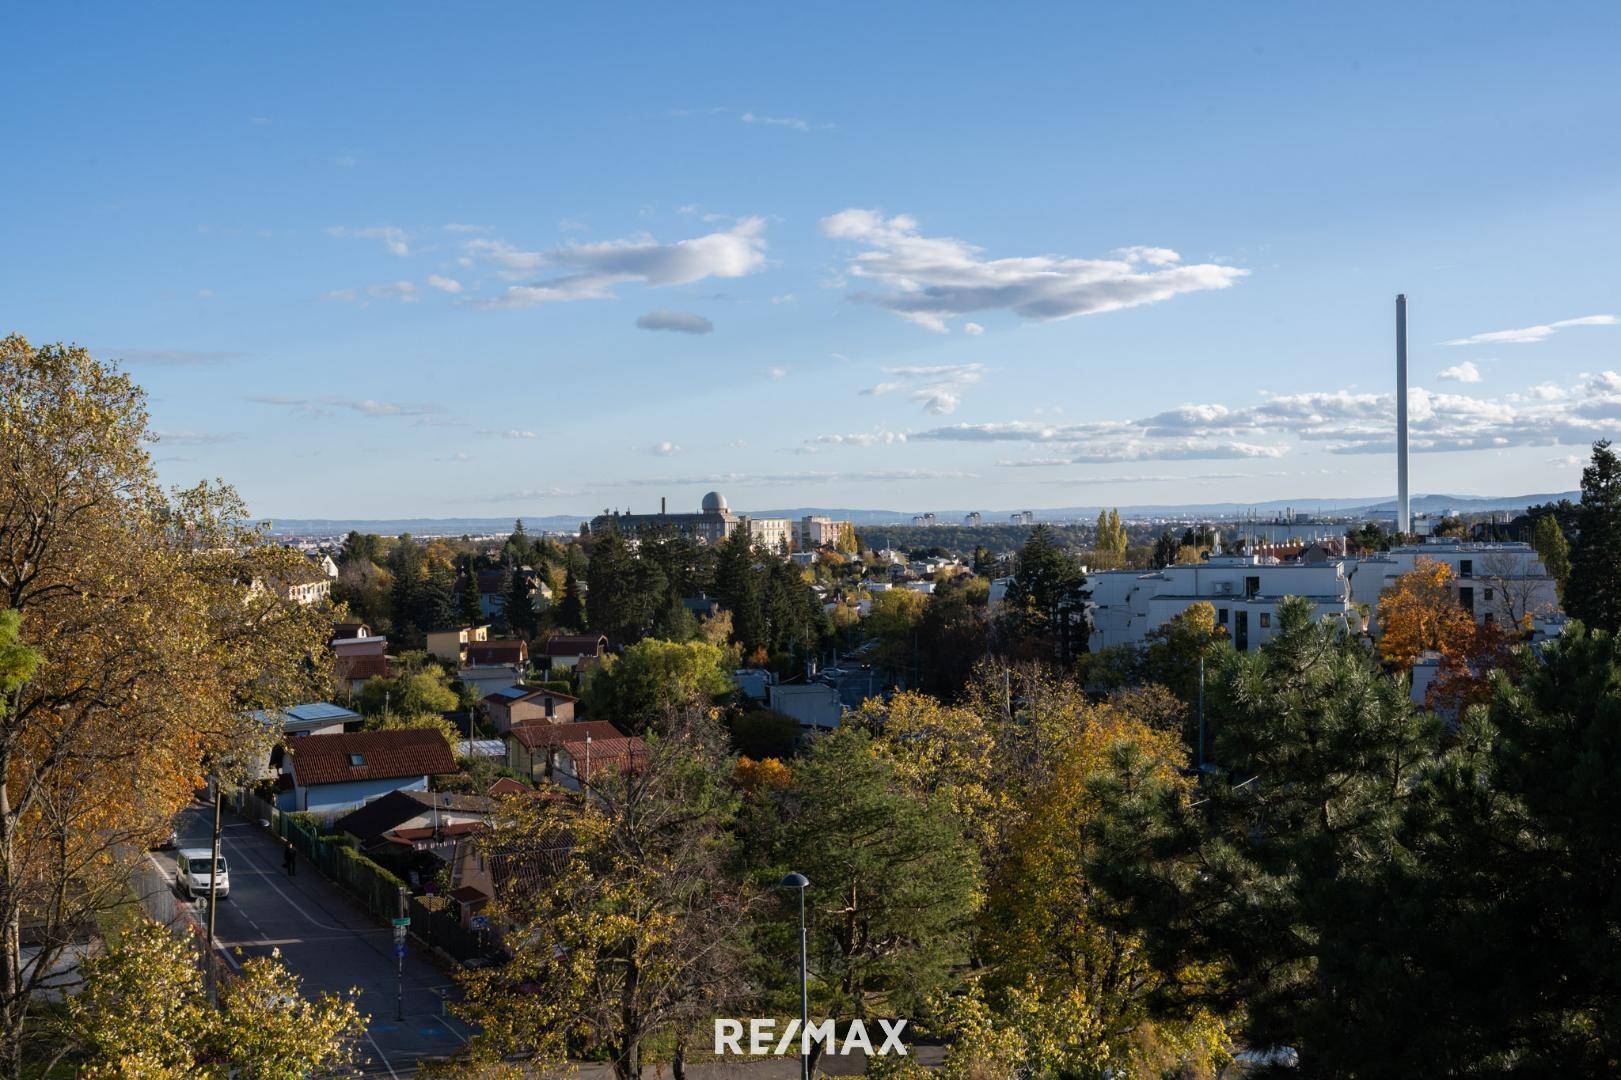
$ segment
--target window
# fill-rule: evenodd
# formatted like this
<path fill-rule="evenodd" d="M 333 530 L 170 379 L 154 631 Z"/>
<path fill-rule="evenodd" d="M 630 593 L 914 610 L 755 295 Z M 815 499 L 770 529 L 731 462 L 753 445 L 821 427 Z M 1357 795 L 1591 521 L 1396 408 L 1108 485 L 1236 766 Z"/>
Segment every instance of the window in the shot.
<path fill-rule="evenodd" d="M 544 713 L 547 718 L 552 718 L 555 714 L 555 703 L 553 697 L 547 697 L 543 699 Z"/>
<path fill-rule="evenodd" d="M 1270 613 L 1264 612 L 1259 614 L 1259 624 L 1261 628 L 1269 628 L 1271 624 L 1270 619 Z"/>
<path fill-rule="evenodd" d="M 361 753 L 351 753 L 349 756 L 349 763 L 351 767 L 357 767 L 365 764 L 364 757 Z"/>
<path fill-rule="evenodd" d="M 1472 578 L 1472 560 L 1468 559 L 1464 559 L 1459 561 L 1458 568 L 1458 574 L 1460 578 Z"/>
<path fill-rule="evenodd" d="M 1495 615 L 1491 612 L 1486 612 L 1483 617 L 1483 621 L 1484 625 L 1489 626 L 1493 625 L 1495 622 Z"/>
<path fill-rule="evenodd" d="M 1261 580 L 1259 576 L 1249 576 L 1245 578 L 1245 593 L 1246 597 L 1253 597 L 1259 593 Z"/>
<path fill-rule="evenodd" d="M 1483 590 L 1483 600 L 1488 603 L 1493 601 L 1494 596 L 1494 592 L 1493 588 L 1488 587 Z"/>
<path fill-rule="evenodd" d="M 1217 623 L 1224 626 L 1228 624 L 1229 613 L 1227 608 L 1220 608 L 1217 613 Z"/>

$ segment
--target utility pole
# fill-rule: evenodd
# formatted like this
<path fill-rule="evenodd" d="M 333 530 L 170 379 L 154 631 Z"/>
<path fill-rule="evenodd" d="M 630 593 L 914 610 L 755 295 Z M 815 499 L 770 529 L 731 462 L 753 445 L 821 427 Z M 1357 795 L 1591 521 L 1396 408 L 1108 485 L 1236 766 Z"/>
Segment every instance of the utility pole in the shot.
<path fill-rule="evenodd" d="M 1198 768 L 1202 775 L 1205 765 L 1205 657 L 1201 654 L 1199 661 L 1198 705 Z"/>
<path fill-rule="evenodd" d="M 398 891 L 398 917 L 395 921 L 395 948 L 397 968 L 396 1021 L 404 1021 L 403 996 L 404 966 L 407 928 L 409 924 L 407 891 L 403 884 Z"/>
<path fill-rule="evenodd" d="M 222 793 L 218 777 L 212 778 L 214 801 L 212 841 L 212 861 L 210 867 L 206 937 L 206 966 L 208 997 L 211 1006 L 217 1006 L 218 1001 L 217 980 L 217 968 L 215 952 L 215 935 L 217 900 L 217 884 L 219 875 L 221 832 Z"/>

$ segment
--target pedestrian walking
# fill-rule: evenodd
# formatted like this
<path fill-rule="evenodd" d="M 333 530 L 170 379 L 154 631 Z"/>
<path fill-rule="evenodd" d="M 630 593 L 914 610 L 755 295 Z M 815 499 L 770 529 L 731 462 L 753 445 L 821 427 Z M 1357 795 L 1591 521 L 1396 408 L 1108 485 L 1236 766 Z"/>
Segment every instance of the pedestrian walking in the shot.
<path fill-rule="evenodd" d="M 284 842 L 283 866 L 287 876 L 291 879 L 295 873 L 295 863 L 296 859 L 295 850 L 291 842 Z"/>

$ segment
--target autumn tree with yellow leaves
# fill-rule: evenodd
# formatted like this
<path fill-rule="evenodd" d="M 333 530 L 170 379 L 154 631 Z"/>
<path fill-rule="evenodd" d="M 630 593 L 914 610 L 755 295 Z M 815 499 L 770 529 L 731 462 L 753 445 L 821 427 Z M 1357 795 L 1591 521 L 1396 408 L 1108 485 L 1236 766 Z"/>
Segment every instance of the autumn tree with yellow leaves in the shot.
<path fill-rule="evenodd" d="M 160 489 L 153 470 L 144 393 L 120 372 L 76 347 L 32 345 L 15 335 L 0 341 L 0 608 L 18 612 L 18 635 L 37 655 L 37 668 L 14 688 L 0 715 L 0 1074 L 13 1075 L 21 1061 L 32 1003 L 59 980 L 57 960 L 84 923 L 125 899 L 130 868 L 209 773 L 256 772 L 266 758 L 269 734 L 247 716 L 249 710 L 293 704 L 319 692 L 324 676 L 317 663 L 329 616 L 280 599 L 275 586 L 307 566 L 302 555 L 276 547 L 242 524 L 247 510 L 229 489 L 211 484 L 172 493 Z M 34 948 L 21 945 L 25 924 Z"/>
<path fill-rule="evenodd" d="M 1428 651 L 1444 652 L 1457 649 L 1461 639 L 1471 634 L 1474 620 L 1456 599 L 1453 572 L 1447 564 L 1419 557 L 1413 570 L 1401 576 L 1381 597 L 1378 604 L 1379 656 L 1389 667 L 1409 672 L 1421 652 Z"/>

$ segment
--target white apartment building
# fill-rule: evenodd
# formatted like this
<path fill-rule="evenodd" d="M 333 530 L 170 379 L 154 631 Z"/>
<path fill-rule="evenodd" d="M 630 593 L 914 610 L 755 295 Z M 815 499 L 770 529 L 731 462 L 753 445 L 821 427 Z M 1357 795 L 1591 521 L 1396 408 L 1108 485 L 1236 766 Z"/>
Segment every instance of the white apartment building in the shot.
<path fill-rule="evenodd" d="M 1523 543 L 1481 544 L 1439 539 L 1368 557 L 1332 559 L 1316 564 L 1283 563 L 1265 556 L 1235 555 L 1216 556 L 1196 564 L 1170 566 L 1157 572 L 1113 571 L 1090 574 L 1091 650 L 1142 642 L 1147 635 L 1196 602 L 1208 602 L 1215 608 L 1217 621 L 1240 651 L 1265 643 L 1278 628 L 1278 602 L 1295 594 L 1310 599 L 1319 615 L 1341 621 L 1351 629 L 1378 636 L 1377 607 L 1381 594 L 1425 558 L 1450 566 L 1459 602 L 1482 622 L 1516 623 L 1529 612 L 1538 638 L 1557 634 L 1563 623 L 1556 588 L 1534 549 Z"/>
<path fill-rule="evenodd" d="M 850 522 L 817 515 L 808 515 L 799 519 L 794 528 L 795 538 L 799 547 L 806 550 L 837 545 L 846 529 L 850 526 Z"/>
<path fill-rule="evenodd" d="M 1413 570 L 1421 558 L 1447 565 L 1453 573 L 1453 587 L 1461 605 L 1481 622 L 1517 623 L 1529 613 L 1538 637 L 1557 634 L 1564 620 L 1554 579 L 1547 573 L 1537 552 L 1527 543 L 1476 543 L 1437 537 L 1424 543 L 1393 548 L 1389 552 L 1352 560 L 1354 572 L 1350 574 L 1353 601 L 1367 606 L 1376 624 L 1379 595 L 1402 575 Z M 1369 628 L 1377 636 L 1377 624 Z"/>
<path fill-rule="evenodd" d="M 1287 564 L 1262 556 L 1222 555 L 1194 564 L 1176 564 L 1156 572 L 1106 571 L 1089 575 L 1091 627 L 1089 646 L 1092 651 L 1123 644 L 1140 644 L 1148 634 L 1197 602 L 1207 602 L 1215 609 L 1217 625 L 1224 628 L 1237 649 L 1243 651 L 1267 642 L 1279 627 L 1278 606 L 1286 596 L 1303 596 L 1312 601 L 1318 615 L 1361 629 L 1342 561 L 1313 565 Z"/>

